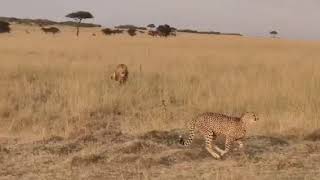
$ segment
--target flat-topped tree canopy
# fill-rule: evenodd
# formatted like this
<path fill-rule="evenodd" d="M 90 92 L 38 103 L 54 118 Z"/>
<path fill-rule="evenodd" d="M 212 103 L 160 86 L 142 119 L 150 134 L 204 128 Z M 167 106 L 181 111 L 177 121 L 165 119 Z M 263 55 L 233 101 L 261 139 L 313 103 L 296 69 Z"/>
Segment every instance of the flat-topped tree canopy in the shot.
<path fill-rule="evenodd" d="M 275 35 L 279 33 L 276 31 L 271 31 L 270 34 Z"/>
<path fill-rule="evenodd" d="M 277 38 L 276 37 L 278 34 L 278 32 L 274 30 L 270 32 L 270 34 L 273 38 Z"/>
<path fill-rule="evenodd" d="M 84 11 L 78 11 L 76 12 L 71 13 L 67 15 L 66 16 L 66 17 L 76 19 L 87 19 L 94 18 L 94 17 L 90 12 Z"/>

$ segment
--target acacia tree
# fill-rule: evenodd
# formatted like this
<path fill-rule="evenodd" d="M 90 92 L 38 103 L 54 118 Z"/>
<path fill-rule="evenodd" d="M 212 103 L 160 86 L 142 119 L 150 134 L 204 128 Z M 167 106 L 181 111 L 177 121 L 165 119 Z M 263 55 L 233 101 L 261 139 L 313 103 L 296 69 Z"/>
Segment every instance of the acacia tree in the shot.
<path fill-rule="evenodd" d="M 77 29 L 77 36 L 79 36 L 79 28 L 83 19 L 90 19 L 95 17 L 89 12 L 85 11 L 77 11 L 79 12 L 74 12 L 67 15 L 66 16 L 66 17 L 71 18 L 78 22 Z"/>
<path fill-rule="evenodd" d="M 270 32 L 270 34 L 274 39 L 278 34 L 278 32 L 274 30 Z"/>

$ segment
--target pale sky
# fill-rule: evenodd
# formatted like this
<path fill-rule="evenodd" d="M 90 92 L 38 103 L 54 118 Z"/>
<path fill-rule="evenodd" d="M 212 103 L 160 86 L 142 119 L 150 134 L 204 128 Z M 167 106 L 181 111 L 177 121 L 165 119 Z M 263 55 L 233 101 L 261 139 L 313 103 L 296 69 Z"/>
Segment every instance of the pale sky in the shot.
<path fill-rule="evenodd" d="M 98 23 L 108 27 L 121 24 L 131 24 L 145 26 L 151 23 L 158 24 L 162 24 L 166 23 L 179 28 L 189 28 L 193 29 L 240 33 L 251 36 L 268 36 L 268 32 L 272 30 L 277 30 L 281 37 L 293 39 L 311 39 L 320 40 L 320 0 L 1 0 L 0 11 L 0 16 L 5 16 L 25 18 L 44 18 L 61 21 L 69 20 L 64 16 L 71 12 L 81 10 L 89 11 L 96 17 L 92 20 L 85 21 L 92 23 Z"/>

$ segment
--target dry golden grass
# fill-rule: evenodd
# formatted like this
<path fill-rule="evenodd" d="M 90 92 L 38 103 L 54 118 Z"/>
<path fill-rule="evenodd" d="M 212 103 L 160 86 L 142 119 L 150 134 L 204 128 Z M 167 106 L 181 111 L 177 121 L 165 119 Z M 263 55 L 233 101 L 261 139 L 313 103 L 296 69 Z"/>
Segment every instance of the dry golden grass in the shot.
<path fill-rule="evenodd" d="M 80 37 L 76 37 L 74 28 L 62 27 L 63 33 L 53 36 L 40 32 L 38 27 L 14 25 L 12 34 L 0 34 L 0 179 L 118 179 L 314 179 L 319 178 L 319 131 L 313 131 L 320 128 L 318 104 L 320 100 L 317 96 L 320 92 L 319 51 L 320 42 L 289 41 L 278 39 L 259 39 L 243 37 L 216 36 L 181 34 L 173 38 L 153 38 L 142 34 L 132 38 L 127 35 L 103 36 L 98 29 L 82 29 Z M 178 145 L 178 136 L 186 132 L 180 129 L 196 114 L 206 111 L 220 112 L 231 115 L 239 115 L 245 111 L 255 111 L 261 119 L 251 130 L 243 151 L 232 151 L 222 160 L 214 160 L 204 148 L 201 140 L 197 136 L 190 148 L 183 148 Z M 128 83 L 121 87 L 115 82 L 110 80 L 110 74 L 119 63 L 127 64 L 130 72 Z M 21 136 L 14 139 L 7 134 Z M 307 134 L 306 138 L 297 139 L 291 137 L 302 137 Z"/>
<path fill-rule="evenodd" d="M 258 39 L 242 37 L 215 36 L 180 34 L 173 38 L 152 38 L 142 34 L 132 38 L 127 35 L 103 36 L 98 29 L 82 29 L 80 37 L 76 38 L 73 28 L 62 27 L 63 33 L 54 36 L 41 33 L 38 27 L 15 26 L 12 34 L 0 34 L 0 133 L 30 133 L 42 136 L 57 135 L 67 136 L 74 132 L 87 131 L 86 126 L 93 117 L 110 118 L 116 115 L 120 117 L 121 131 L 132 134 L 141 133 L 153 130 L 161 130 L 185 127 L 185 122 L 198 113 L 205 111 L 219 112 L 237 116 L 246 111 L 255 111 L 260 117 L 260 121 L 251 133 L 258 134 L 291 134 L 302 135 L 320 127 L 319 117 L 320 93 L 320 61 L 319 42 L 288 41 L 275 39 Z M 121 88 L 114 82 L 109 79 L 110 73 L 117 63 L 126 63 L 130 69 L 129 82 Z M 26 34 L 23 29 L 27 29 L 32 33 Z M 97 33 L 95 37 L 90 34 Z"/>

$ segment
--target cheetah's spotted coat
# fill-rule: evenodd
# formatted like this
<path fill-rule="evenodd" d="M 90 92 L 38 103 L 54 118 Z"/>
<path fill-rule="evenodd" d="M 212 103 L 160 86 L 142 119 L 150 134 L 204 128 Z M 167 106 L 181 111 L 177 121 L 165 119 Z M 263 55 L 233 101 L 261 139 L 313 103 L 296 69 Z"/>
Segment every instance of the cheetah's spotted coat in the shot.
<path fill-rule="evenodd" d="M 221 114 L 208 112 L 199 115 L 189 123 L 191 124 L 189 137 L 187 141 L 185 141 L 181 138 L 180 140 L 183 145 L 187 146 L 191 144 L 196 129 L 204 136 L 206 143 L 206 148 L 209 153 L 214 157 L 218 159 L 230 150 L 230 146 L 233 142 L 237 142 L 240 148 L 244 147 L 243 146 L 242 139 L 245 137 L 248 124 L 254 122 L 258 120 L 257 116 L 253 113 L 246 113 L 241 117 L 232 117 Z M 214 141 L 218 135 L 223 135 L 226 137 L 225 146 L 225 151 L 214 145 L 213 148 L 218 151 L 221 155 L 218 154 L 212 150 L 212 141 Z"/>

